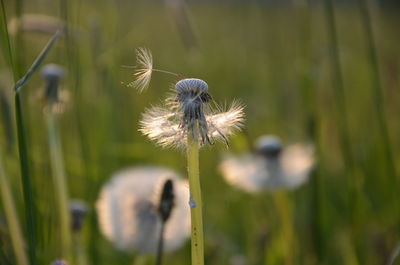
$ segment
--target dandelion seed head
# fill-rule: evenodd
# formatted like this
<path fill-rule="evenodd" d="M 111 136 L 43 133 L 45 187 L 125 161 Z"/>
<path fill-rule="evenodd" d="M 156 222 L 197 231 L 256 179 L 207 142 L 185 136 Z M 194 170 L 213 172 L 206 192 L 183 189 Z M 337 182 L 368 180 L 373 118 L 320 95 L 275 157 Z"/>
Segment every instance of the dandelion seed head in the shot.
<path fill-rule="evenodd" d="M 168 219 L 165 224 L 164 238 L 165 250 L 170 251 L 180 247 L 186 241 L 190 234 L 190 210 L 187 204 L 189 197 L 189 192 L 185 181 L 181 180 L 177 174 L 169 169 L 157 167 L 136 167 L 117 172 L 103 187 L 96 205 L 101 232 L 118 248 L 122 250 L 135 250 L 141 253 L 155 253 L 161 229 L 162 219 L 159 212 L 160 202 L 163 187 L 168 179 L 172 181 L 172 185 L 174 197 L 174 206 L 171 211 Z"/>
<path fill-rule="evenodd" d="M 135 80 L 132 82 L 128 84 L 128 86 L 136 88 L 139 92 L 142 92 L 147 89 L 150 83 L 153 70 L 153 58 L 150 50 L 146 48 L 139 48 L 137 49 L 136 50 L 136 58 L 137 62 L 136 69 L 134 74 Z"/>
<path fill-rule="evenodd" d="M 298 187 L 306 182 L 315 163 L 313 148 L 310 144 L 296 144 L 285 147 L 282 147 L 278 137 L 273 136 L 264 136 L 257 140 L 255 145 L 257 149 L 255 153 L 247 153 L 240 156 L 234 156 L 230 155 L 224 158 L 220 164 L 219 168 L 226 181 L 230 184 L 248 192 L 259 192 L 264 190 L 287 189 L 293 189 Z"/>
<path fill-rule="evenodd" d="M 162 147 L 175 147 L 182 148 L 186 147 L 188 130 L 182 126 L 182 118 L 185 114 L 181 110 L 175 111 L 162 107 L 153 107 L 146 110 L 140 122 L 140 131 L 145 135 Z M 221 140 L 225 142 L 227 141 L 227 137 L 233 134 L 242 127 L 244 120 L 244 115 L 243 106 L 238 103 L 234 102 L 227 110 L 219 113 L 204 114 L 204 121 L 206 122 L 207 130 L 206 132 L 210 142 L 218 141 Z"/>

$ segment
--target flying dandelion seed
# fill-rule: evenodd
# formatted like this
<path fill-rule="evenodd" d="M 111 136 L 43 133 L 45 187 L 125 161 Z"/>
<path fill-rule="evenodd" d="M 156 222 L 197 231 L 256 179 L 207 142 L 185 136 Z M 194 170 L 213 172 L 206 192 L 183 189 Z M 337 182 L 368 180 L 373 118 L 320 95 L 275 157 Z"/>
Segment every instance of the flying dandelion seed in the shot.
<path fill-rule="evenodd" d="M 147 89 L 149 86 L 153 72 L 158 72 L 175 76 L 175 77 L 182 78 L 183 75 L 172 72 L 164 70 L 156 69 L 153 66 L 153 59 L 152 54 L 150 50 L 146 48 L 136 48 L 136 61 L 137 63 L 135 67 L 136 69 L 134 73 L 134 81 L 130 82 L 127 86 L 136 88 L 140 93 Z M 127 68 L 133 68 L 130 66 L 123 66 Z"/>
<path fill-rule="evenodd" d="M 149 86 L 153 70 L 153 59 L 152 54 L 150 50 L 146 48 L 139 48 L 137 49 L 136 50 L 136 57 L 137 63 L 135 73 L 134 72 L 135 79 L 134 81 L 128 84 L 128 86 L 136 88 L 139 92 L 143 92 Z"/>
<path fill-rule="evenodd" d="M 237 102 L 233 102 L 231 106 L 226 110 L 218 113 L 210 107 L 204 105 L 211 101 L 211 97 L 208 91 L 208 84 L 202 80 L 193 78 L 180 80 L 176 85 L 176 91 L 173 97 L 166 100 L 166 106 L 160 107 L 153 107 L 145 111 L 140 123 L 140 131 L 158 144 L 163 147 L 179 147 L 181 148 L 186 146 L 188 133 L 193 133 L 194 128 L 198 127 L 202 145 L 207 144 L 211 144 L 215 141 L 220 140 L 227 142 L 227 137 L 232 134 L 236 129 L 240 129 L 244 120 L 243 106 Z"/>
<path fill-rule="evenodd" d="M 232 185 L 242 189 L 248 192 L 259 192 L 263 190 L 270 190 L 286 188 L 293 189 L 298 187 L 307 181 L 315 161 L 314 156 L 313 147 L 309 145 L 297 144 L 285 147 L 283 147 L 279 139 L 274 136 L 262 136 L 256 142 L 256 151 L 253 153 L 248 153 L 239 157 L 231 156 L 226 157 L 221 163 L 219 168 L 226 181 Z"/>
<path fill-rule="evenodd" d="M 101 231 L 108 239 L 114 243 L 116 247 L 122 250 L 135 250 L 141 253 L 155 253 L 163 220 L 159 213 L 161 193 L 166 180 L 170 179 L 173 183 L 174 205 L 170 212 L 165 224 L 164 237 L 164 247 L 165 251 L 171 251 L 182 246 L 190 234 L 190 212 L 187 202 L 189 199 L 189 193 L 186 182 L 182 181 L 176 173 L 168 169 L 156 167 L 134 167 L 136 168 L 127 169 L 116 173 L 108 183 L 102 188 L 100 196 L 96 204 Z"/>

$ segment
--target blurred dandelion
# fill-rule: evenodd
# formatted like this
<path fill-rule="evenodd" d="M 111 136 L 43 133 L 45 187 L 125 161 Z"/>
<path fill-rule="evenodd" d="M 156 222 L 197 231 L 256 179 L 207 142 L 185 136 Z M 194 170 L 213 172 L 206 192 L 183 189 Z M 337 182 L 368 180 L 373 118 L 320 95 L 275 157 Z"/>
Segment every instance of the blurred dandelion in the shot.
<path fill-rule="evenodd" d="M 187 202 L 189 199 L 189 194 L 186 183 L 174 172 L 168 169 L 159 167 L 136 167 L 117 172 L 104 186 L 101 191 L 100 196 L 96 204 L 101 231 L 108 239 L 114 243 L 117 248 L 124 250 L 135 250 L 141 253 L 155 253 L 157 250 L 160 232 L 165 220 L 164 243 L 164 247 L 165 251 L 171 251 L 181 247 L 188 237 L 190 232 L 190 222 L 189 209 Z M 173 206 L 170 199 L 166 200 L 161 199 L 164 195 L 163 190 L 167 180 L 171 181 L 170 194 L 173 190 Z M 165 204 L 166 201 L 170 202 Z"/>
<path fill-rule="evenodd" d="M 313 148 L 311 145 L 299 144 L 283 147 L 278 137 L 268 135 L 260 137 L 255 144 L 255 152 L 244 154 L 238 157 L 230 155 L 225 158 L 221 163 L 219 168 L 226 181 L 231 184 L 248 192 L 258 192 L 264 190 L 271 190 L 284 188 L 293 189 L 298 187 L 307 181 L 311 170 L 315 161 Z"/>
<path fill-rule="evenodd" d="M 25 14 L 20 18 L 14 17 L 9 20 L 8 25 L 8 30 L 11 35 L 16 35 L 19 30 L 26 32 L 33 32 L 45 34 L 53 35 L 56 31 L 65 27 L 65 22 L 55 17 L 39 14 Z"/>
<path fill-rule="evenodd" d="M 66 71 L 62 66 L 55 64 L 47 64 L 42 68 L 41 75 L 45 79 L 46 83 L 42 96 L 46 102 L 47 106 L 46 105 L 46 110 L 51 111 L 56 113 L 60 113 L 64 112 L 66 104 L 69 99 L 69 95 L 66 90 L 62 91 L 60 89 L 60 83 L 61 79 L 65 77 Z"/>
<path fill-rule="evenodd" d="M 76 265 L 84 265 L 88 264 L 87 259 L 86 253 L 83 241 L 81 232 L 83 227 L 84 220 L 88 210 L 87 204 L 83 200 L 75 199 L 70 201 L 69 205 L 71 225 L 71 229 L 73 233 L 72 237 L 73 243 L 73 256 L 72 263 Z"/>
<path fill-rule="evenodd" d="M 68 265 L 68 263 L 64 260 L 55 260 L 55 261 L 50 264 L 52 265 Z"/>
<path fill-rule="evenodd" d="M 75 200 L 71 200 L 69 206 L 71 217 L 71 228 L 73 232 L 79 232 L 82 228 L 85 216 L 86 216 L 88 210 L 87 207 L 86 203 L 80 200 L 76 199 Z"/>
<path fill-rule="evenodd" d="M 42 69 L 41 73 L 46 82 L 44 97 L 46 101 L 46 110 L 45 115 L 47 124 L 48 136 L 52 174 L 54 181 L 54 186 L 55 196 L 58 204 L 59 218 L 59 222 L 61 237 L 62 254 L 67 258 L 71 258 L 71 247 L 70 218 L 68 206 L 68 188 L 65 171 L 63 153 L 57 117 L 54 113 L 58 112 L 56 107 L 59 102 L 59 86 L 60 80 L 65 74 L 64 68 L 58 65 L 52 64 L 47 64 Z"/>
<path fill-rule="evenodd" d="M 180 75 L 175 73 L 163 70 L 153 68 L 153 57 L 151 52 L 149 49 L 140 47 L 136 49 L 136 59 L 137 63 L 134 68 L 136 69 L 134 75 L 135 79 L 127 85 L 130 87 L 135 87 L 140 93 L 147 89 L 150 83 L 153 72 L 160 72 L 172 75 L 179 77 Z M 130 66 L 124 66 L 122 67 L 133 68 Z"/>

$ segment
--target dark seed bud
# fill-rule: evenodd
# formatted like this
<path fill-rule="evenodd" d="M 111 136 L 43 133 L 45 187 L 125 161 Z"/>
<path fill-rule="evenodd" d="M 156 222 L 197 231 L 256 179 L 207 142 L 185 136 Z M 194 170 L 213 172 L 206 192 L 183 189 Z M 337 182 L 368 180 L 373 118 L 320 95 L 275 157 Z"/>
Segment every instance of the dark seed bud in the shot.
<path fill-rule="evenodd" d="M 83 225 L 85 215 L 86 217 L 87 212 L 87 208 L 86 204 L 82 201 L 78 200 L 74 200 L 70 202 L 71 224 L 71 228 L 73 232 L 79 232 Z"/>
<path fill-rule="evenodd" d="M 46 81 L 46 85 L 45 89 L 44 96 L 48 103 L 50 104 L 58 102 L 59 98 L 59 82 L 61 78 L 65 76 L 65 71 L 63 67 L 55 64 L 46 64 L 42 69 L 41 74 Z"/>
<path fill-rule="evenodd" d="M 255 148 L 256 152 L 268 158 L 276 158 L 281 153 L 282 149 L 282 144 L 279 138 L 275 136 L 267 135 L 266 136 L 262 136 L 257 139 L 255 143 Z"/>
<path fill-rule="evenodd" d="M 158 211 L 163 222 L 166 222 L 170 216 L 173 208 L 174 206 L 174 198 L 173 183 L 171 179 L 167 179 L 163 186 L 163 187 L 158 208 Z"/>

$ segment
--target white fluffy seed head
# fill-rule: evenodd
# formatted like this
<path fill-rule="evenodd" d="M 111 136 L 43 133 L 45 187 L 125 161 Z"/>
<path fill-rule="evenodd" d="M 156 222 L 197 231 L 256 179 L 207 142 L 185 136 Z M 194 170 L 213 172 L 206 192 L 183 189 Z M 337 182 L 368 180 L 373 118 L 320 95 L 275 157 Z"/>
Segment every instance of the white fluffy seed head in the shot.
<path fill-rule="evenodd" d="M 175 147 L 182 148 L 186 147 L 188 131 L 181 124 L 183 114 L 181 110 L 173 111 L 167 108 L 161 107 L 153 107 L 146 110 L 140 122 L 140 131 L 158 144 L 163 147 Z M 244 106 L 236 102 L 235 101 L 227 110 L 216 113 L 205 114 L 205 119 L 207 131 L 206 132 L 211 142 L 221 140 L 225 142 L 227 141 L 227 137 L 233 134 L 243 126 L 244 118 Z M 204 142 L 201 144 L 205 144 L 208 142 Z"/>
<path fill-rule="evenodd" d="M 287 189 L 294 189 L 305 183 L 308 179 L 315 162 L 313 147 L 310 145 L 296 144 L 283 148 L 277 157 L 273 157 L 250 153 L 245 154 L 241 156 L 227 156 L 220 164 L 219 168 L 226 181 L 230 184 L 248 192 L 258 192 L 266 190 Z"/>
<path fill-rule="evenodd" d="M 96 205 L 101 232 L 118 248 L 122 250 L 133 250 L 143 253 L 155 253 L 160 234 L 162 221 L 157 209 L 160 200 L 161 190 L 167 179 L 173 180 L 174 205 L 171 214 L 165 225 L 164 237 L 165 251 L 171 251 L 178 248 L 184 244 L 190 234 L 190 210 L 187 202 L 189 201 L 189 193 L 186 182 L 180 179 L 176 173 L 168 169 L 157 167 L 136 167 L 117 172 L 103 187 Z"/>

